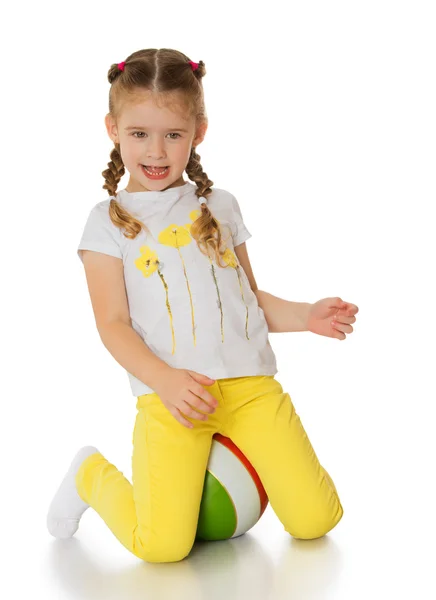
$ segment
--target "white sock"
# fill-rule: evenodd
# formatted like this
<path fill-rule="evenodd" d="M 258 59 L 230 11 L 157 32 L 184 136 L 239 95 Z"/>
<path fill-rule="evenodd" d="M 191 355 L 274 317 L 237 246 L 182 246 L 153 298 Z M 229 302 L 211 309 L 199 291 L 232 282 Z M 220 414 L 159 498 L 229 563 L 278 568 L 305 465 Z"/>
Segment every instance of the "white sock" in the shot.
<path fill-rule="evenodd" d="M 89 505 L 81 499 L 77 491 L 75 480 L 76 475 L 81 464 L 87 457 L 99 451 L 98 449 L 92 446 L 85 446 L 78 451 L 71 464 L 67 472 L 51 502 L 47 516 L 47 526 L 50 534 L 57 538 L 68 538 L 74 535 L 78 528 L 80 519 L 83 514 Z"/>

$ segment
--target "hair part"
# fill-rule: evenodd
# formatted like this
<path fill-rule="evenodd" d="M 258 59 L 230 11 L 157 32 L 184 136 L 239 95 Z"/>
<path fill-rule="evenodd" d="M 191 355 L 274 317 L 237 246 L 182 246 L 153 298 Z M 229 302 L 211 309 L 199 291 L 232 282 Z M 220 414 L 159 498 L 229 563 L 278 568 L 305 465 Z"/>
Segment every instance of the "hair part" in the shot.
<path fill-rule="evenodd" d="M 207 120 L 201 79 L 206 73 L 204 61 L 199 61 L 198 67 L 194 72 L 187 56 L 177 50 L 162 48 L 164 49 L 145 49 L 134 52 L 125 61 L 124 70 L 120 70 L 117 63 L 112 64 L 108 73 L 108 80 L 111 85 L 109 93 L 109 113 L 116 123 L 125 104 L 135 103 L 144 97 L 144 92 L 150 92 L 157 103 L 161 102 L 175 112 L 182 111 L 195 119 L 196 126 Z M 220 257 L 224 254 L 222 234 L 219 222 L 215 219 L 206 203 L 201 203 L 201 214 L 191 225 L 190 232 L 202 253 L 207 256 L 214 255 L 218 266 L 225 268 L 228 264 L 222 265 Z M 146 225 L 134 217 L 115 200 L 111 198 L 109 206 L 109 216 L 114 225 L 124 230 L 123 235 L 130 239 L 135 239 L 142 229 L 149 232 Z M 186 169 L 187 176 L 197 185 L 196 193 L 197 198 L 208 197 L 212 192 L 213 181 L 209 179 L 200 162 L 200 157 L 193 146 Z M 106 183 L 102 187 L 108 191 L 110 196 L 115 196 L 118 184 L 125 172 L 125 167 L 121 156 L 119 143 L 115 143 L 110 153 L 110 161 L 107 168 L 102 173 Z"/>

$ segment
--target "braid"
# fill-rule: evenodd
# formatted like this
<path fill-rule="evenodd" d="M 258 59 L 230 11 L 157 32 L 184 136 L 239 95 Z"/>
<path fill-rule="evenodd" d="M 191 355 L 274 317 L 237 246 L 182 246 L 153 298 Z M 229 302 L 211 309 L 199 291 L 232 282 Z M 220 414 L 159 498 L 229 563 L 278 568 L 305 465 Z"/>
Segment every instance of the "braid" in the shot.
<path fill-rule="evenodd" d="M 190 229 L 191 235 L 197 242 L 199 248 L 202 253 L 209 256 L 209 247 L 215 255 L 217 265 L 225 269 L 229 264 L 222 265 L 220 258 L 225 252 L 225 246 L 221 249 L 223 243 L 221 230 L 219 223 L 213 216 L 206 203 L 201 203 L 201 216 L 195 220 Z M 185 169 L 188 176 L 197 186 L 196 194 L 198 198 L 204 197 L 207 198 L 212 192 L 213 181 L 210 180 L 204 171 L 200 161 L 201 156 L 192 148 L 189 161 Z"/>
<path fill-rule="evenodd" d="M 115 199 L 110 199 L 109 212 L 111 220 L 117 227 L 125 229 L 124 236 L 130 239 L 134 239 L 139 234 L 142 229 L 149 231 L 147 227 L 140 221 L 136 219 L 121 206 Z M 116 143 L 110 154 L 111 161 L 108 164 L 108 168 L 102 172 L 105 182 L 102 189 L 107 189 L 111 197 L 116 195 L 118 184 L 125 172 L 125 167 L 119 150 L 120 145 Z"/>
<path fill-rule="evenodd" d="M 107 189 L 111 195 L 115 196 L 118 184 L 125 172 L 125 168 L 119 150 L 119 144 L 115 144 L 115 146 L 112 150 L 110 154 L 111 161 L 108 164 L 108 168 L 102 172 L 102 174 L 105 180 L 105 184 L 103 185 L 103 189 Z"/>
<path fill-rule="evenodd" d="M 192 147 L 189 161 L 185 169 L 188 176 L 197 186 L 198 188 L 196 192 L 197 197 L 208 197 L 212 192 L 213 181 L 209 180 L 208 176 L 204 171 L 200 162 L 201 156 L 196 152 L 194 147 Z"/>

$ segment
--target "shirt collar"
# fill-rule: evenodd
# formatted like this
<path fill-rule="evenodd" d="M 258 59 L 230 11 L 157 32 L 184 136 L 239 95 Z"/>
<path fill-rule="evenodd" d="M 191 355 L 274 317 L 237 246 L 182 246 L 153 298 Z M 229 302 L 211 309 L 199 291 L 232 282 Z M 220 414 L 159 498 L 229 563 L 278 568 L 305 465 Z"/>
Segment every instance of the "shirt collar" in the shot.
<path fill-rule="evenodd" d="M 124 189 L 119 190 L 116 196 L 111 196 L 108 198 L 114 198 L 123 206 L 127 209 L 138 209 L 149 206 L 161 205 L 169 203 L 171 204 L 176 202 L 183 196 L 189 193 L 195 194 L 197 186 L 188 181 L 183 185 L 170 188 L 160 191 L 151 191 L 129 192 Z M 208 202 L 205 197 L 198 198 L 199 205 L 203 202 Z"/>

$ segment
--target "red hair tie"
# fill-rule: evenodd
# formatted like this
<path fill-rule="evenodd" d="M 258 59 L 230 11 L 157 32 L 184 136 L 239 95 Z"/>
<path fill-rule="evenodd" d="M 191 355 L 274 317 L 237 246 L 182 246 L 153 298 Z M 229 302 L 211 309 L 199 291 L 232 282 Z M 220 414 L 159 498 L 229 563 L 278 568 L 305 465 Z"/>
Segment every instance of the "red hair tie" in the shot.
<path fill-rule="evenodd" d="M 120 62 L 118 65 L 118 68 L 122 71 L 124 71 L 125 60 L 124 62 Z"/>

